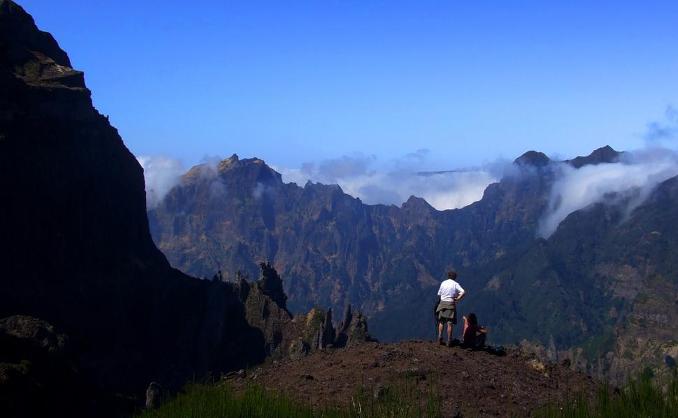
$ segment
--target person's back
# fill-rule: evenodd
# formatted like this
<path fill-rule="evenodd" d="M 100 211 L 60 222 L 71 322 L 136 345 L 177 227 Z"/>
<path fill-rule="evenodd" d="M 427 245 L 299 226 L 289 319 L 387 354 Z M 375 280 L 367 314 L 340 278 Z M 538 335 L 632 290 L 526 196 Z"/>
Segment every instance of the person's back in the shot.
<path fill-rule="evenodd" d="M 441 283 L 438 293 L 442 302 L 454 302 L 459 295 L 464 292 L 463 288 L 454 279 L 448 278 Z"/>

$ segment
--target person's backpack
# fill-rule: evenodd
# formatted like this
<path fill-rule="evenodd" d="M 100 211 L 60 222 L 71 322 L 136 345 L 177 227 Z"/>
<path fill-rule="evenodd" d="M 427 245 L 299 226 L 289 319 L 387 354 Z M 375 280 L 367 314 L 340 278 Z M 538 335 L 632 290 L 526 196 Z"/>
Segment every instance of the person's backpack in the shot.
<path fill-rule="evenodd" d="M 491 354 L 498 356 L 504 356 L 507 354 L 506 349 L 502 346 L 487 346 L 486 351 Z"/>

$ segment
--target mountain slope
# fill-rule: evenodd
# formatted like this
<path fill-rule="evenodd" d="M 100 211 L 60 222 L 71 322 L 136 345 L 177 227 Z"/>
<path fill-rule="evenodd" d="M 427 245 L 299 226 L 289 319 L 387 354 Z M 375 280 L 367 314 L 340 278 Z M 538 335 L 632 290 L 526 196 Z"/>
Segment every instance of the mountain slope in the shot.
<path fill-rule="evenodd" d="M 271 260 L 285 278 L 290 307 L 294 310 L 306 310 L 315 304 L 329 305 L 340 312 L 347 303 L 358 306 L 375 318 L 402 305 L 403 298 L 413 296 L 421 290 L 430 295 L 435 293 L 439 278 L 450 266 L 465 271 L 474 266 L 519 252 L 534 235 L 538 217 L 546 203 L 545 190 L 549 180 L 534 173 L 539 168 L 524 166 L 516 175 L 488 188 L 485 199 L 461 210 L 438 212 L 421 199 L 411 198 L 401 208 L 380 205 L 370 206 L 343 193 L 339 187 L 308 183 L 302 188 L 292 184 L 283 184 L 279 175 L 258 159 L 241 160 L 234 156 L 214 167 L 196 166 L 184 176 L 182 185 L 172 190 L 158 207 L 148 211 L 151 230 L 159 246 L 175 266 L 199 276 L 210 277 L 216 270 L 231 271 L 240 270 L 253 275 L 256 270 L 255 260 Z M 396 337 L 399 330 L 381 330 L 381 336 Z"/>
<path fill-rule="evenodd" d="M 515 160 L 514 169 L 499 182 L 489 186 L 480 201 L 459 210 L 437 211 L 421 199 L 413 197 L 402 206 L 366 205 L 342 192 L 338 186 L 284 184 L 279 175 L 258 159 L 241 160 L 235 155 L 214 167 L 204 166 L 194 167 L 157 207 L 149 211 L 151 231 L 159 247 L 174 265 L 200 276 L 209 276 L 216 270 L 252 272 L 252 260 L 271 260 L 284 279 L 292 310 L 306 309 L 314 304 L 329 305 L 339 312 L 348 302 L 366 312 L 376 336 L 386 340 L 432 336 L 431 310 L 439 280 L 449 268 L 457 269 L 468 296 L 459 308 L 465 312 L 473 309 L 493 330 L 492 337 L 495 342 L 511 343 L 524 339 L 540 342 L 571 357 L 578 348 L 587 354 L 577 357 L 577 364 L 609 372 L 609 363 L 600 367 L 591 364 L 591 360 L 613 352 L 629 314 L 640 305 L 616 292 L 616 286 L 644 286 L 651 278 L 645 269 L 634 276 L 640 284 L 618 284 L 618 278 L 630 259 L 651 255 L 651 265 L 668 275 L 674 270 L 675 249 L 661 240 L 650 248 L 642 249 L 643 236 L 655 230 L 675 238 L 672 213 L 657 207 L 675 199 L 666 189 L 670 181 L 661 185 L 643 205 L 629 215 L 620 209 L 623 205 L 601 204 L 572 213 L 548 239 L 538 238 L 539 222 L 548 207 L 551 189 L 558 174 L 552 161 L 542 153 L 529 152 Z M 588 156 L 564 162 L 574 167 L 622 161 L 623 154 L 605 146 Z M 677 334 L 659 331 L 650 333 L 666 343 Z M 661 305 L 675 312 L 675 306 Z"/>

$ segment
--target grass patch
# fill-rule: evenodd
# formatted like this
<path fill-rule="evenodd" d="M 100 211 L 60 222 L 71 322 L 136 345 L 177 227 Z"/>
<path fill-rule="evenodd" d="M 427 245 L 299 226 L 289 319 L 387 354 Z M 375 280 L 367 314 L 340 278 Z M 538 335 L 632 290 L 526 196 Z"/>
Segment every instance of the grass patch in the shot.
<path fill-rule="evenodd" d="M 245 418 L 405 418 L 442 418 L 442 403 L 434 382 L 429 381 L 424 392 L 420 389 L 415 378 L 406 378 L 395 385 L 378 389 L 362 387 L 351 397 L 349 405 L 343 408 L 328 406 L 316 410 L 306 403 L 296 401 L 280 393 L 266 390 L 258 386 L 251 386 L 241 393 L 235 393 L 228 384 L 191 384 L 181 393 L 157 409 L 140 413 L 136 418 L 220 418 L 224 417 Z M 571 400 L 562 406 L 551 405 L 536 412 L 534 416 L 544 418 L 635 418 L 640 417 L 673 418 L 678 416 L 678 374 L 674 374 L 663 382 L 659 382 L 649 373 L 645 373 L 638 378 L 633 380 L 621 391 L 615 391 L 607 387 L 601 389 L 597 396 L 592 399 L 581 396 Z"/>
<path fill-rule="evenodd" d="M 678 376 L 675 372 L 668 380 L 662 382 L 653 379 L 651 373 L 644 373 L 638 378 L 630 381 L 627 387 L 617 393 L 606 387 L 601 390 L 593 401 L 580 396 L 562 407 L 550 406 L 536 414 L 537 417 L 546 418 L 588 418 L 592 417 L 609 418 L 632 418 L 641 417 L 664 418 L 673 418 L 678 416 Z"/>
<path fill-rule="evenodd" d="M 145 411 L 139 414 L 137 418 L 220 418 L 224 417 L 263 418 L 373 418 L 379 417 L 402 418 L 436 418 L 441 417 L 441 402 L 434 385 L 429 385 L 426 392 L 419 391 L 415 380 L 408 379 L 398 385 L 379 389 L 360 388 L 352 398 L 349 406 L 344 408 L 332 407 L 317 409 L 276 392 L 268 391 L 258 386 L 249 387 L 242 393 L 236 393 L 226 384 L 191 384 L 181 393 L 155 410 Z"/>

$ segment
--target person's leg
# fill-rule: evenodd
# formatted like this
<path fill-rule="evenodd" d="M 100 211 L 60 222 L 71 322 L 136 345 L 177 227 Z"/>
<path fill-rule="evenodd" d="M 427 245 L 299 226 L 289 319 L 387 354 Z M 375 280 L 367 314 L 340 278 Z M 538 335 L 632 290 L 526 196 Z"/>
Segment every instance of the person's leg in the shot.
<path fill-rule="evenodd" d="M 438 321 L 438 340 L 441 344 L 442 343 L 442 339 L 443 323 L 442 321 Z"/>
<path fill-rule="evenodd" d="M 466 331 L 468 327 L 468 321 L 466 316 L 463 316 L 463 327 L 462 336 L 466 334 Z"/>
<path fill-rule="evenodd" d="M 453 325 L 452 321 L 448 321 L 447 328 L 447 339 L 448 345 L 451 344 L 452 338 L 453 329 Z"/>
<path fill-rule="evenodd" d="M 477 338 L 477 347 L 481 348 L 485 346 L 486 340 L 486 334 L 484 333 L 480 333 Z"/>

